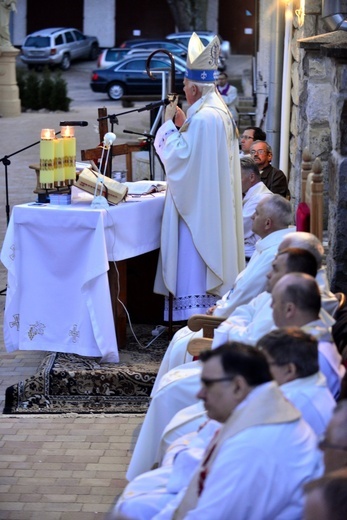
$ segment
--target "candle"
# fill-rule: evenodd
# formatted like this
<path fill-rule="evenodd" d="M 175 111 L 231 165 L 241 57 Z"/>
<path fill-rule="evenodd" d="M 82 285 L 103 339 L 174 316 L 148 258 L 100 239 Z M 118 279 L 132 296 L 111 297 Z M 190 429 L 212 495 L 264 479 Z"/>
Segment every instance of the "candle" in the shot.
<path fill-rule="evenodd" d="M 62 139 L 54 139 L 54 180 L 55 186 L 60 186 L 64 185 L 65 178 L 64 167 L 64 144 Z"/>
<path fill-rule="evenodd" d="M 74 136 L 74 128 L 70 126 L 62 126 L 61 133 L 63 137 L 64 159 L 64 169 L 65 179 L 67 184 L 72 184 L 76 177 L 76 140 Z"/>
<path fill-rule="evenodd" d="M 42 129 L 41 133 L 40 150 L 40 170 L 39 181 L 43 188 L 53 187 L 54 183 L 54 145 L 55 129 Z"/>

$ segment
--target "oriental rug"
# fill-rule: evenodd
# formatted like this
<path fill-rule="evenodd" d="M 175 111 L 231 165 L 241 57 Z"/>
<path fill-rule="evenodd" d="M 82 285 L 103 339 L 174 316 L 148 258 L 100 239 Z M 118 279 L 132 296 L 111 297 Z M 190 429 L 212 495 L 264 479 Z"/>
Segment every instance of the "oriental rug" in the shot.
<path fill-rule="evenodd" d="M 152 344 L 146 347 L 154 338 L 151 334 L 153 326 L 147 325 L 133 325 L 134 331 L 141 345 L 140 347 L 128 328 L 126 349 L 120 351 L 120 363 L 116 364 L 104 363 L 99 363 L 97 358 L 85 357 L 73 354 L 55 353 L 48 353 L 39 366 L 36 374 L 7 388 L 3 413 L 7 414 L 82 413 L 145 413 L 148 408 L 151 390 L 162 358 L 169 343 L 169 337 L 166 331 L 154 340 Z"/>

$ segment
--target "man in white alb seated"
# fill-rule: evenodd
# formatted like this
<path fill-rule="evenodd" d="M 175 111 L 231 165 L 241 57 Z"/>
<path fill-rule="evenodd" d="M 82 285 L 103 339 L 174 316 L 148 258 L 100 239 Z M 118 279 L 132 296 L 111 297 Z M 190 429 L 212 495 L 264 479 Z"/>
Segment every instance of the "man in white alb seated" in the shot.
<path fill-rule="evenodd" d="M 326 378 L 322 373 L 318 373 L 319 368 L 318 363 L 317 341 L 299 329 L 294 327 L 286 329 L 276 329 L 260 338 L 257 343 L 257 347 L 262 347 L 269 362 L 270 371 L 286 396 L 302 413 L 305 419 L 319 437 L 324 432 L 336 402 L 327 386 Z M 170 445 L 182 436 L 198 430 L 205 420 L 206 416 L 202 403 L 198 402 L 183 409 L 176 413 L 164 430 L 160 440 L 156 458 L 159 464 Z"/>
<path fill-rule="evenodd" d="M 327 380 L 327 384 L 331 392 L 335 399 L 339 397 L 342 379 L 346 371 L 342 363 L 342 359 L 334 343 L 331 333 L 331 327 L 327 328 L 326 324 L 320 319 L 319 314 L 321 306 L 321 299 L 319 289 L 317 283 L 311 276 L 300 273 L 291 273 L 283 276 L 275 285 L 272 292 L 272 301 L 273 319 L 278 328 L 295 326 L 299 327 L 305 332 L 315 337 L 318 341 L 318 351 L 320 371 L 324 374 Z"/>
<path fill-rule="evenodd" d="M 160 483 L 154 479 L 152 489 L 150 475 L 138 479 L 125 490 L 115 509 L 134 519 L 140 520 L 188 519 L 210 520 L 217 514 L 219 520 L 229 520 L 234 517 L 240 520 L 258 520 L 262 518 L 289 518 L 293 520 L 301 519 L 303 504 L 303 483 L 323 473 L 322 455 L 316 447 L 316 437 L 299 412 L 284 396 L 272 378 L 266 359 L 262 352 L 250 346 L 235 342 L 203 353 L 202 358 L 201 388 L 197 396 L 203 400 L 209 417 L 223 424 L 216 432 L 200 459 L 196 470 L 192 473 L 193 465 L 182 466 L 188 468 L 186 472 L 182 470 L 173 487 L 180 492 L 174 495 L 160 488 Z"/>
<path fill-rule="evenodd" d="M 264 334 L 270 331 L 274 325 L 272 317 L 271 300 L 269 286 L 270 282 L 265 280 L 263 292 L 247 304 L 238 306 L 214 332 L 213 348 L 229 340 L 244 341 L 253 344 Z M 313 254 L 317 262 L 318 271 L 316 279 L 321 291 L 323 313 L 326 318 L 325 311 L 333 316 L 338 304 L 337 299 L 330 291 L 325 270 L 322 266 L 324 250 L 323 246 L 317 237 L 311 233 L 301 232 L 289 232 L 283 239 L 278 248 L 279 253 L 285 249 L 294 247 L 307 250 Z M 178 366 L 192 361 L 192 357 L 187 351 L 189 340 L 193 337 L 202 337 L 202 330 L 193 334 L 187 326 L 176 333 L 164 355 L 152 392 L 153 396 L 159 386 L 161 378 L 170 370 Z M 274 269 L 279 275 L 279 269 L 282 274 L 296 270 L 302 272 L 299 266 L 281 270 L 283 259 L 279 258 L 271 269 L 270 263 L 264 278 L 274 276 Z M 325 320 L 328 325 L 333 325 L 332 321 Z M 271 286 L 276 282 L 272 281 Z M 303 272 L 312 273 L 304 270 Z M 276 276 L 275 280 L 280 279 Z"/>
<path fill-rule="evenodd" d="M 263 351 L 269 365 L 270 371 L 284 394 L 302 414 L 303 417 L 319 438 L 323 435 L 332 417 L 336 402 L 327 386 L 326 377 L 319 371 L 318 346 L 317 340 L 297 327 L 288 327 L 275 330 L 264 336 L 257 343 L 257 347 Z"/>
<path fill-rule="evenodd" d="M 246 303 L 265 290 L 267 272 L 270 270 L 271 263 L 282 240 L 293 229 L 288 227 L 292 221 L 292 214 L 290 202 L 278 195 L 267 195 L 259 202 L 252 218 L 252 231 L 262 238 L 256 244 L 256 249 L 246 268 L 239 274 L 233 287 L 206 313 L 227 318 L 237 307 Z M 162 375 L 172 368 L 191 359 L 184 358 L 189 340 L 193 337 L 199 337 L 202 333 L 194 333 L 186 326 L 179 330 L 173 337 L 161 363 L 157 378 L 158 382 Z M 156 382 L 152 391 L 156 391 Z M 178 355 L 176 360 L 176 351 Z"/>
<path fill-rule="evenodd" d="M 158 445 L 166 426 L 178 411 L 197 402 L 196 396 L 199 386 L 199 380 L 201 369 L 199 361 L 195 361 L 180 366 L 164 375 L 157 387 L 157 391 L 153 396 L 142 426 L 127 473 L 128 480 L 132 480 L 135 476 L 150 469 L 158 459 Z M 329 387 L 336 396 L 344 370 L 341 364 L 341 359 L 333 342 L 323 343 L 329 354 L 327 358 L 320 353 L 321 369 L 327 379 Z M 264 334 L 270 331 L 275 324 L 271 316 L 271 298 L 266 300 L 264 294 L 264 301 L 260 301 L 257 311 L 253 329 L 254 337 L 253 345 Z M 269 282 L 274 283 L 278 276 L 283 276 L 285 271 L 285 256 L 279 255 L 274 263 L 281 272 L 270 277 Z M 327 325 L 320 320 L 315 323 L 318 327 L 317 334 L 326 334 L 332 342 L 328 326 L 334 321 L 330 318 L 331 322 Z M 303 314 L 308 324 L 315 315 L 316 310 Z M 318 294 L 314 305 L 320 305 L 319 289 L 317 288 Z M 299 322 L 289 324 L 301 326 L 304 324 L 304 319 Z M 246 341 L 246 336 L 242 334 L 238 341 Z M 267 330 L 262 327 L 267 320 Z M 300 314 L 295 317 L 299 320 Z M 320 341 L 320 350 L 323 348 Z M 313 285 L 314 290 L 318 285 Z M 311 302 L 309 297 L 306 302 Z M 300 263 L 296 263 L 297 269 Z M 261 331 L 260 336 L 256 333 Z"/>

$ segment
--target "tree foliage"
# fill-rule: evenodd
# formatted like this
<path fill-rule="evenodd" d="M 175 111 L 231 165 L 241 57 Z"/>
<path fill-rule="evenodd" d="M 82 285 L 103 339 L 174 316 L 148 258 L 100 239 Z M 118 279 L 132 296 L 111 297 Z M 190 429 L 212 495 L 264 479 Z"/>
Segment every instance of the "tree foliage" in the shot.
<path fill-rule="evenodd" d="M 208 0 L 166 0 L 169 6 L 173 16 L 175 24 L 179 31 L 206 30 L 207 18 Z"/>

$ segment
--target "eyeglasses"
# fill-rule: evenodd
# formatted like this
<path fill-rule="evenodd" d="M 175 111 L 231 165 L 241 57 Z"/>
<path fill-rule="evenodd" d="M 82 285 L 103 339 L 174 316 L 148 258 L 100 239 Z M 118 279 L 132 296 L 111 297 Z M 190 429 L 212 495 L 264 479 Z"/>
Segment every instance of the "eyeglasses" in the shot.
<path fill-rule="evenodd" d="M 250 150 L 250 155 L 253 156 L 257 154 L 258 155 L 263 155 L 268 154 L 268 152 L 264 150 L 252 150 L 251 152 Z"/>
<path fill-rule="evenodd" d="M 242 135 L 240 139 L 242 140 L 243 139 L 247 140 L 252 139 L 254 139 L 254 137 L 245 135 Z"/>
<path fill-rule="evenodd" d="M 327 438 L 323 438 L 319 441 L 318 445 L 319 449 L 323 451 L 323 450 L 330 449 L 343 451 L 347 451 L 347 446 L 341 446 L 330 443 L 325 439 Z"/>
<path fill-rule="evenodd" d="M 229 382 L 233 380 L 234 378 L 230 376 L 229 377 L 217 378 L 213 379 L 201 378 L 201 382 L 204 386 L 208 388 L 209 387 L 216 383 L 229 381 Z"/>

